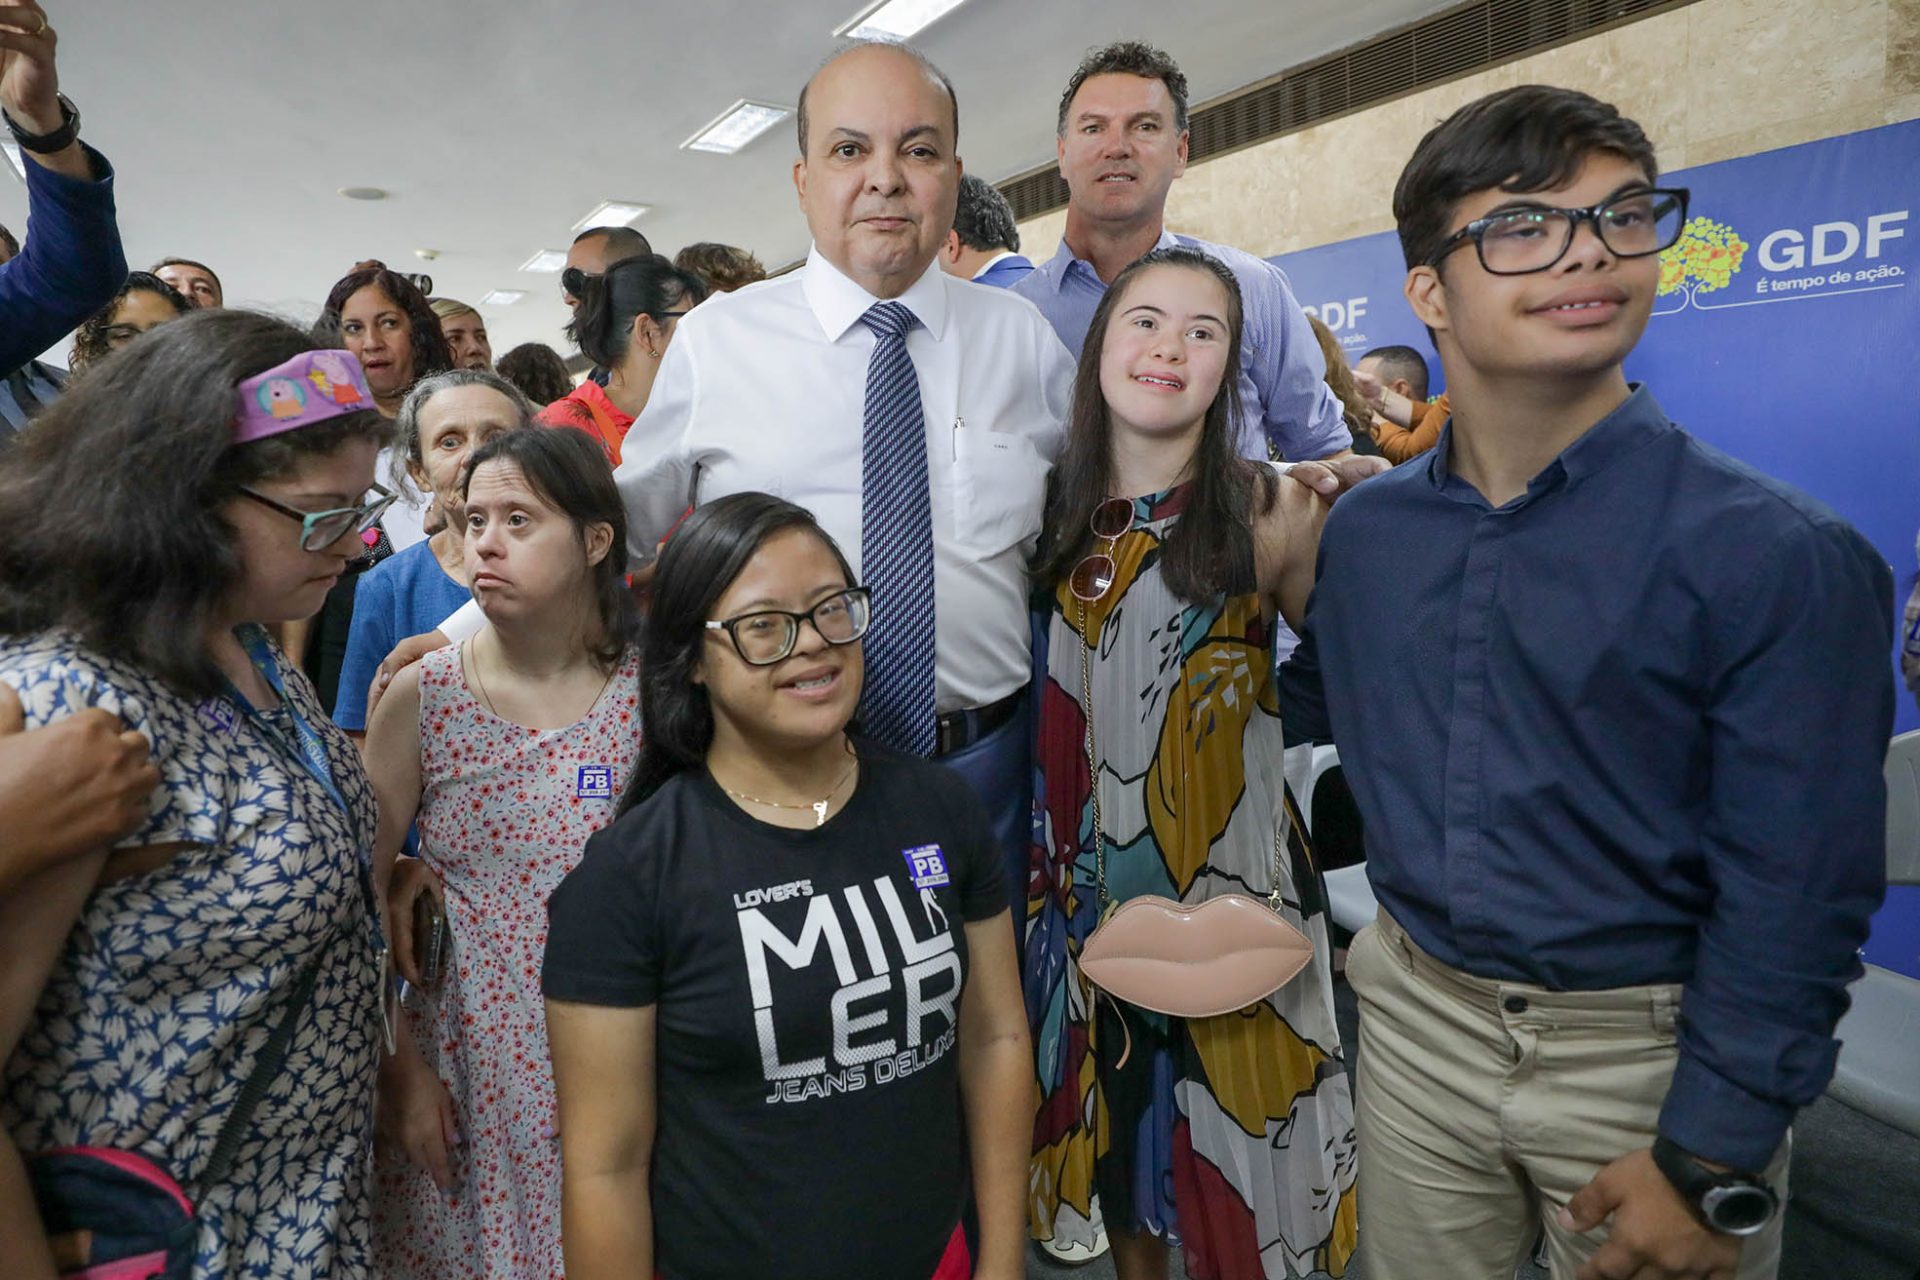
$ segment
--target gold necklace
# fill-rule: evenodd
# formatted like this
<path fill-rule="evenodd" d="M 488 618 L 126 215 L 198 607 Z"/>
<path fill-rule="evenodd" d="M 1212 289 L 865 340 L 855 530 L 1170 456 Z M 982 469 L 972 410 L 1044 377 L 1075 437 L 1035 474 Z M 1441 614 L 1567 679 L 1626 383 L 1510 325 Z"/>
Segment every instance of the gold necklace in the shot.
<path fill-rule="evenodd" d="M 722 786 L 722 790 L 730 797 L 761 806 L 792 810 L 811 809 L 815 816 L 815 828 L 823 825 L 827 818 L 829 808 L 833 799 L 851 778 L 858 766 L 859 760 L 850 743 L 842 741 L 852 759 L 847 769 L 823 798 L 809 803 L 793 804 L 763 799 Z"/>
<path fill-rule="evenodd" d="M 466 666 L 474 678 L 475 690 L 489 713 L 497 719 L 506 719 L 499 715 L 486 691 L 480 672 L 479 655 L 474 653 L 468 653 L 472 661 Z M 591 715 L 619 670 L 621 663 L 616 662 L 601 686 L 586 714 Z"/>

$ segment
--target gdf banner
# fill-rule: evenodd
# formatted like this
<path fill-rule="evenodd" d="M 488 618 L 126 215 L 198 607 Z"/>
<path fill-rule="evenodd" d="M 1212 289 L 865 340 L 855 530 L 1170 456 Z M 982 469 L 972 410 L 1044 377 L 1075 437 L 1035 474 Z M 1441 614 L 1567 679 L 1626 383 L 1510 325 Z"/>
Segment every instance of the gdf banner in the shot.
<path fill-rule="evenodd" d="M 1822 500 L 1857 526 L 1893 565 L 1901 601 L 1915 575 L 1915 536 L 1920 527 L 1920 185 L 1920 120 L 1662 175 L 1662 182 L 1691 188 L 1690 218 L 1680 241 L 1662 257 L 1660 291 L 1648 331 L 1625 367 L 1630 380 L 1648 382 L 1670 414 L 1696 436 Z M 1392 232 L 1276 257 L 1302 303 L 1334 329 L 1351 359 L 1380 344 L 1406 343 L 1428 354 L 1437 392 L 1443 383 L 1431 343 L 1403 300 L 1405 265 Z M 1920 889 L 1891 894 L 1867 949 L 1869 959 L 1920 976 Z M 1920 713 L 1903 689 L 1897 700 L 1896 732 L 1920 728 Z"/>

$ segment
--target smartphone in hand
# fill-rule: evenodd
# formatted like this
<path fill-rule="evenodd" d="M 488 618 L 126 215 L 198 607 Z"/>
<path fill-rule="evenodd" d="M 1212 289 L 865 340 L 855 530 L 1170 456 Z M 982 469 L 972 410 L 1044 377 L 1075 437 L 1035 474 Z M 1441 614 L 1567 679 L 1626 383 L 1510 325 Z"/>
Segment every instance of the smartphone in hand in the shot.
<path fill-rule="evenodd" d="M 448 943 L 448 927 L 444 906 L 436 892 L 422 892 L 413 901 L 413 938 L 416 966 L 426 987 L 438 985 Z"/>

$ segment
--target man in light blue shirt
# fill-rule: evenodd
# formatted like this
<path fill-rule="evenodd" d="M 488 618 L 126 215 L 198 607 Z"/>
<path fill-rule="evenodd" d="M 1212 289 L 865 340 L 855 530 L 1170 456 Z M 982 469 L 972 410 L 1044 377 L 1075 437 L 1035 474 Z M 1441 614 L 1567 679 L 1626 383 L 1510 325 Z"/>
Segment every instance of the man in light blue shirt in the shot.
<path fill-rule="evenodd" d="M 1165 52 L 1129 40 L 1093 52 L 1076 69 L 1062 98 L 1058 122 L 1058 164 L 1071 193 L 1065 230 L 1059 252 L 1012 287 L 1038 307 L 1077 358 L 1096 307 L 1118 271 L 1153 249 L 1181 243 L 1215 256 L 1232 270 L 1241 288 L 1245 313 L 1241 379 L 1241 449 L 1246 456 L 1306 460 L 1349 452 L 1352 441 L 1337 400 L 1324 382 L 1324 363 L 1303 311 L 1281 269 L 1246 252 L 1171 233 L 1164 226 L 1167 191 L 1187 165 L 1187 80 Z"/>

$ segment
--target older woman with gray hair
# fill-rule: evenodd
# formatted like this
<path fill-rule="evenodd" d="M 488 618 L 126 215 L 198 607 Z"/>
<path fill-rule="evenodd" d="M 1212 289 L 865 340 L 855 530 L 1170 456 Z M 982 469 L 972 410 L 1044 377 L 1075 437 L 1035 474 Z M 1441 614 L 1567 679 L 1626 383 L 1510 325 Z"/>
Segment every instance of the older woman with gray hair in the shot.
<path fill-rule="evenodd" d="M 396 438 L 389 452 L 396 489 L 410 482 L 438 509 L 437 532 L 370 569 L 360 582 L 334 710 L 334 722 L 358 739 L 366 730 L 368 690 L 380 661 L 400 639 L 429 629 L 471 598 L 464 571 L 458 505 L 461 478 L 469 453 L 490 438 L 530 424 L 534 408 L 512 384 L 489 370 L 457 369 L 420 380 L 405 397 L 396 419 Z"/>

